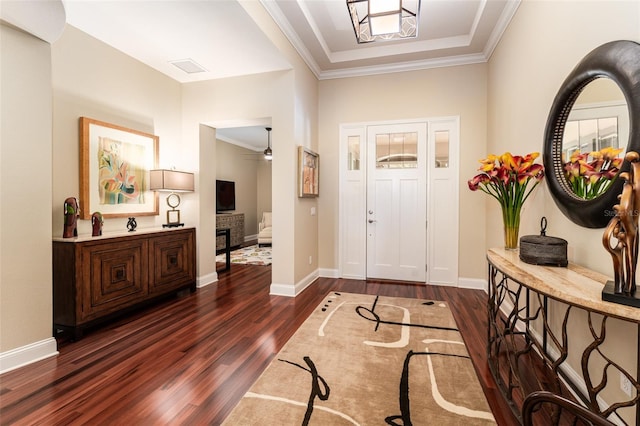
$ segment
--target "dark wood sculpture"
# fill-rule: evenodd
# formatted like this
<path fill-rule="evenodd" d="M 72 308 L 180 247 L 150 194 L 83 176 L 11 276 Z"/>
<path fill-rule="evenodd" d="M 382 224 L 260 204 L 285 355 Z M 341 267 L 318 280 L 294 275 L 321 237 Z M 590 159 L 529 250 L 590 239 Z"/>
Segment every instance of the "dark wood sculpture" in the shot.
<path fill-rule="evenodd" d="M 64 208 L 64 221 L 63 238 L 77 237 L 77 222 L 79 215 L 79 207 L 78 200 L 74 197 L 70 197 L 65 200 L 63 210 Z"/>
<path fill-rule="evenodd" d="M 101 236 L 102 234 L 103 218 L 101 213 L 99 212 L 94 212 L 91 219 L 92 223 L 92 236 Z"/>
<path fill-rule="evenodd" d="M 624 180 L 622 192 L 618 197 L 619 203 L 614 206 L 615 215 L 610 221 L 604 232 L 602 241 L 605 248 L 612 256 L 614 271 L 613 294 L 629 297 L 634 297 L 636 290 L 636 275 L 638 255 L 638 215 L 640 211 L 640 155 L 636 152 L 628 152 L 625 157 L 631 166 L 629 172 L 620 173 L 619 178 Z M 603 297 L 608 300 L 605 296 L 603 291 Z M 623 301 L 621 303 L 630 304 Z"/>

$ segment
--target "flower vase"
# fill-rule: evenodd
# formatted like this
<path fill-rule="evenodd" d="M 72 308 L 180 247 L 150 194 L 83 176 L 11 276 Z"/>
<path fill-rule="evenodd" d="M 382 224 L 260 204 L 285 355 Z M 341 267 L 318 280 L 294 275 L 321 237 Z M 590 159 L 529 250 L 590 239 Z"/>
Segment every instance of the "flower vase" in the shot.
<path fill-rule="evenodd" d="M 518 208 L 513 209 L 503 207 L 503 218 L 504 234 L 505 250 L 516 250 L 518 247 L 519 236 L 520 214 L 520 209 Z"/>

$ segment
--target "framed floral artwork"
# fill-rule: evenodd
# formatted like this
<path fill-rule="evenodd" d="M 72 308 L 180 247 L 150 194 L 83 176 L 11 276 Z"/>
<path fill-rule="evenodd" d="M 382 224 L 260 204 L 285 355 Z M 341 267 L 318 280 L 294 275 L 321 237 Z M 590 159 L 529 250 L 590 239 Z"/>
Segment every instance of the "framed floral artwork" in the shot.
<path fill-rule="evenodd" d="M 99 212 L 106 218 L 159 215 L 157 192 L 149 190 L 149 170 L 157 168 L 159 137 L 154 135 L 81 116 L 80 121 L 80 218 L 89 220 L 93 212 Z"/>
<path fill-rule="evenodd" d="M 298 146 L 298 179 L 299 197 L 319 197 L 319 155 L 311 150 L 302 146 Z"/>

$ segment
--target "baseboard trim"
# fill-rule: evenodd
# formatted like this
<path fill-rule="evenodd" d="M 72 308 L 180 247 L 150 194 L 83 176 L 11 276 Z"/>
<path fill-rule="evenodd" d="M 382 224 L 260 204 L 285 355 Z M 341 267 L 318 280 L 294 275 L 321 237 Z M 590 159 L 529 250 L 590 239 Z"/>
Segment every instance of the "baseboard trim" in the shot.
<path fill-rule="evenodd" d="M 209 285 L 214 283 L 218 281 L 218 276 L 217 272 L 213 272 L 211 273 L 197 278 L 196 285 L 197 288 L 201 288 Z"/>
<path fill-rule="evenodd" d="M 339 271 L 336 269 L 320 268 L 319 271 L 319 275 L 320 277 L 329 278 L 340 278 Z"/>
<path fill-rule="evenodd" d="M 484 279 L 471 278 L 467 278 L 459 277 L 458 282 L 458 288 L 473 289 L 479 290 L 483 290 L 487 293 L 487 281 Z"/>
<path fill-rule="evenodd" d="M 0 353 L 0 374 L 16 369 L 59 354 L 57 350 L 57 341 L 52 337 L 47 339 L 37 342 L 5 352 Z"/>
<path fill-rule="evenodd" d="M 251 235 L 245 235 L 244 240 L 245 244 L 247 242 L 254 241 L 258 239 L 258 234 L 255 234 Z"/>
<path fill-rule="evenodd" d="M 297 283 L 295 285 L 287 284 L 272 283 L 270 287 L 270 295 L 284 296 L 291 297 L 295 297 L 303 291 L 316 280 L 319 276 L 319 270 L 315 270 Z"/>

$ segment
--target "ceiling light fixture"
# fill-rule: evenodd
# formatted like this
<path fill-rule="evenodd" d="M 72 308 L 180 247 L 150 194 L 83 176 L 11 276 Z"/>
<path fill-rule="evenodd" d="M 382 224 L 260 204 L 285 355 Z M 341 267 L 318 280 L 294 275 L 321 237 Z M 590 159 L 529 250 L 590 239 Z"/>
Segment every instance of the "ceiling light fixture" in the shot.
<path fill-rule="evenodd" d="M 270 133 L 272 129 L 271 127 L 266 127 L 265 129 L 267 130 L 268 134 L 268 146 L 264 151 L 264 156 L 266 160 L 272 160 L 272 150 L 270 144 L 271 146 L 271 133 Z"/>
<path fill-rule="evenodd" d="M 420 0 L 346 0 L 347 6 L 358 43 L 367 43 L 379 40 L 400 40 L 406 38 L 415 38 L 418 33 L 418 24 L 420 4 Z M 415 13 L 408 9 L 413 7 Z"/>

